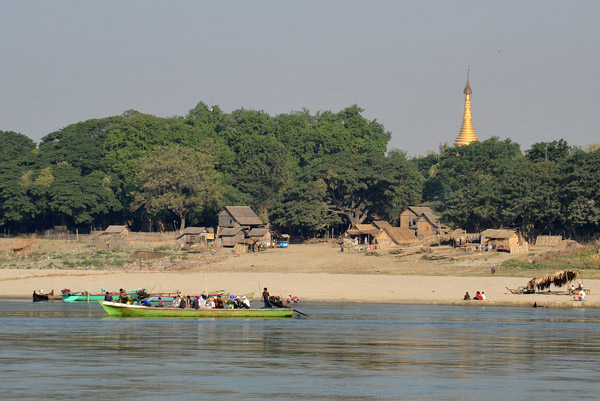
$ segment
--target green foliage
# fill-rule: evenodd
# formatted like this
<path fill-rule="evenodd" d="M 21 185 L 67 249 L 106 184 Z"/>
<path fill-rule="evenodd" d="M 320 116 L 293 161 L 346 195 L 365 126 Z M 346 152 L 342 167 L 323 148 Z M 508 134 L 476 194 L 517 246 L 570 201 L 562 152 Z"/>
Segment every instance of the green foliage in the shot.
<path fill-rule="evenodd" d="M 209 156 L 203 153 L 179 146 L 156 148 L 153 153 L 140 160 L 138 170 L 137 179 L 140 184 L 139 188 L 134 195 L 134 200 L 131 206 L 132 211 L 142 207 L 151 215 L 156 215 L 163 211 L 167 210 L 178 216 L 181 222 L 180 230 L 185 229 L 186 219 L 192 209 L 202 209 L 219 201 L 221 194 L 219 183 L 219 177 Z"/>

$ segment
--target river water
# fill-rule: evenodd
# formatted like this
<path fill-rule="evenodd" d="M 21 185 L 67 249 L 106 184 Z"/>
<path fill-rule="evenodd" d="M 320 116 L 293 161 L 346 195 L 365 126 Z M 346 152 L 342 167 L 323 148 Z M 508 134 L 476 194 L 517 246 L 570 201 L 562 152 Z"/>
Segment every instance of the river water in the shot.
<path fill-rule="evenodd" d="M 0 305 L 0 399 L 110 399 L 237 400 L 445 400 L 600 399 L 600 309 L 551 309 L 380 304 L 301 304 L 296 307 L 311 317 L 273 320 L 218 320 L 136 319 L 108 318 L 98 304 L 35 303 L 2 301 Z"/>

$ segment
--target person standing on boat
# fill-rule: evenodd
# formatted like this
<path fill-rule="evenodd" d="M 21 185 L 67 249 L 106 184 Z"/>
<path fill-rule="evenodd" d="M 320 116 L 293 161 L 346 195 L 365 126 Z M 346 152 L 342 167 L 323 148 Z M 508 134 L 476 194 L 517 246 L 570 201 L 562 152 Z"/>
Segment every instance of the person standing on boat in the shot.
<path fill-rule="evenodd" d="M 263 291 L 262 296 L 264 304 L 264 308 L 272 308 L 273 305 L 272 304 L 270 300 L 270 295 L 266 287 L 265 287 Z"/>

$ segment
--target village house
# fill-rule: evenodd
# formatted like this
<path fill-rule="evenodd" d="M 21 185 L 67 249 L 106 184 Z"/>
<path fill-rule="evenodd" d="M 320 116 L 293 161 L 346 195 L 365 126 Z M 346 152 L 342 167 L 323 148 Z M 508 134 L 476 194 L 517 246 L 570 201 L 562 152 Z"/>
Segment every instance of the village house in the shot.
<path fill-rule="evenodd" d="M 527 243 L 516 230 L 510 229 L 489 229 L 481 232 L 481 246 L 482 250 L 488 250 L 505 251 L 513 253 L 517 253 L 528 252 L 523 248 L 527 248 Z"/>
<path fill-rule="evenodd" d="M 254 229 L 265 229 L 265 225 L 249 206 L 226 206 L 218 215 L 217 238 L 221 239 L 222 246 L 234 246 L 238 243 L 242 242 L 247 238 L 249 233 Z M 267 235 L 263 233 L 260 237 L 261 238 Z M 270 242 L 270 233 L 269 240 Z"/>
<path fill-rule="evenodd" d="M 413 231 L 405 228 L 391 226 L 389 222 L 381 220 L 377 220 L 369 224 L 356 224 L 351 229 L 347 230 L 346 235 L 357 244 L 370 245 L 376 245 L 378 248 L 383 249 L 399 246 L 408 245 L 418 241 Z"/>
<path fill-rule="evenodd" d="M 181 235 L 177 239 L 177 244 L 181 247 L 188 247 L 193 246 L 198 244 L 205 245 L 209 243 L 215 239 L 214 230 L 212 227 L 186 227 Z"/>
<path fill-rule="evenodd" d="M 400 216 L 400 227 L 412 230 L 416 233 L 416 236 L 422 239 L 429 236 L 445 234 L 449 232 L 449 228 L 441 223 L 439 217 L 429 207 L 417 206 L 409 206 Z"/>
<path fill-rule="evenodd" d="M 116 248 L 127 245 L 128 238 L 129 234 L 129 229 L 124 225 L 109 225 L 96 239 L 96 246 L 111 249 Z"/>

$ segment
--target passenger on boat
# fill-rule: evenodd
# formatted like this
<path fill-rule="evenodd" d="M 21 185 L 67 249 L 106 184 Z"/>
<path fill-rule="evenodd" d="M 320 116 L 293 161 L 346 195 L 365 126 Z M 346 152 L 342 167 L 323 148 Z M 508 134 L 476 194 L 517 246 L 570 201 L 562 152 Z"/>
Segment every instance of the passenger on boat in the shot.
<path fill-rule="evenodd" d="M 191 307 L 194 309 L 199 309 L 200 307 L 200 305 L 199 296 L 196 296 L 192 302 Z"/>
<path fill-rule="evenodd" d="M 250 302 L 247 298 L 248 297 L 244 296 L 242 298 L 242 304 L 246 305 L 243 307 L 248 308 L 250 308 L 251 307 Z"/>
<path fill-rule="evenodd" d="M 158 302 L 159 300 L 157 307 L 163 307 L 165 306 L 165 302 L 163 301 L 161 297 L 158 297 Z"/>
<path fill-rule="evenodd" d="M 206 308 L 207 303 L 206 299 L 204 295 L 201 295 L 199 301 L 199 307 L 202 308 Z"/>
<path fill-rule="evenodd" d="M 273 305 L 272 304 L 270 300 L 270 295 L 266 287 L 265 286 L 263 293 L 262 292 L 262 297 L 264 304 L 264 308 L 272 308 Z"/>
<path fill-rule="evenodd" d="M 471 298 L 468 292 L 469 291 L 467 291 L 464 296 L 463 299 L 464 300 L 471 300 Z"/>
<path fill-rule="evenodd" d="M 207 302 L 207 308 L 212 309 L 216 308 L 215 307 L 215 303 L 214 298 L 209 298 L 209 300 Z"/>
<path fill-rule="evenodd" d="M 112 302 L 113 298 L 111 294 L 107 291 L 106 291 L 104 299 L 104 301 Z"/>
<path fill-rule="evenodd" d="M 182 309 L 186 309 L 187 307 L 186 298 L 182 297 L 180 299 L 179 308 Z"/>
<path fill-rule="evenodd" d="M 215 301 L 215 308 L 219 309 L 223 309 L 224 307 L 223 302 L 220 295 L 217 295 L 217 299 Z"/>
<path fill-rule="evenodd" d="M 151 307 L 151 304 L 148 299 L 144 299 L 140 302 L 141 304 L 142 305 L 147 307 Z"/>
<path fill-rule="evenodd" d="M 119 302 L 122 303 L 126 304 L 130 302 L 128 295 L 125 293 L 123 289 L 120 289 L 119 296 Z"/>
<path fill-rule="evenodd" d="M 173 299 L 172 306 L 174 308 L 179 308 L 180 306 L 181 300 L 180 295 L 178 295 Z"/>

